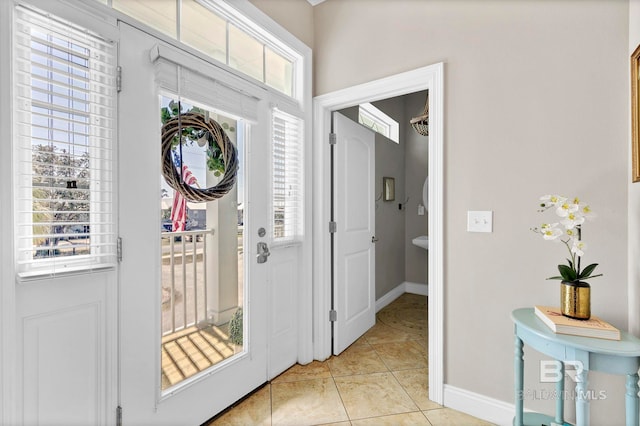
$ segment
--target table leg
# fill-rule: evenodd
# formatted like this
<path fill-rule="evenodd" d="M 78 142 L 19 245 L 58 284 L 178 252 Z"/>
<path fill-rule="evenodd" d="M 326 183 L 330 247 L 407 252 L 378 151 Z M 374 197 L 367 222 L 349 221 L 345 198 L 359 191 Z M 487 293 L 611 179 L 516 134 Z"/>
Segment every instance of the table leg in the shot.
<path fill-rule="evenodd" d="M 515 407 L 516 409 L 514 423 L 515 426 L 523 426 L 523 404 L 524 394 L 523 387 L 524 379 L 523 342 L 517 335 L 515 338 L 514 363 L 514 373 Z"/>
<path fill-rule="evenodd" d="M 555 423 L 560 425 L 564 425 L 564 417 L 563 419 L 564 411 L 564 401 L 565 379 L 565 363 L 560 361 L 560 369 L 559 373 L 560 375 L 559 379 L 556 383 L 556 406 Z"/>
<path fill-rule="evenodd" d="M 638 385 L 639 376 L 636 374 L 627 375 L 626 384 L 625 407 L 626 405 L 626 426 L 639 426 L 639 400 L 638 393 L 640 389 Z"/>
<path fill-rule="evenodd" d="M 576 389 L 576 422 L 577 426 L 589 426 L 590 422 L 590 416 L 589 397 L 587 389 L 588 381 L 588 370 L 580 367 L 576 375 L 577 382 Z"/>

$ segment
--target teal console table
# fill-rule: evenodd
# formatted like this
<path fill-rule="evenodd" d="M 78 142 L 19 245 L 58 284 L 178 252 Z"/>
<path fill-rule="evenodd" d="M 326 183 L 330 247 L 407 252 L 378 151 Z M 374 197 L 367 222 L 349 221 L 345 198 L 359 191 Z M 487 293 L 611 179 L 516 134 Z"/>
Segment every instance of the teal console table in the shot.
<path fill-rule="evenodd" d="M 559 334 L 554 333 L 536 316 L 533 308 L 521 308 L 513 311 L 511 316 L 515 326 L 515 350 L 514 354 L 515 386 L 515 401 L 516 411 L 514 421 L 515 426 L 565 425 L 564 417 L 564 363 L 574 362 L 581 363 L 583 369 L 577 368 L 576 393 L 576 426 L 589 426 L 590 421 L 589 402 L 590 395 L 587 389 L 589 370 L 627 376 L 625 400 L 627 426 L 639 426 L 639 400 L 638 371 L 640 367 L 640 339 L 621 331 L 621 341 L 616 341 Z M 524 387 L 524 343 L 536 350 L 560 362 L 559 379 L 556 383 L 556 410 L 555 417 L 534 413 L 523 413 L 523 403 L 525 398 Z"/>

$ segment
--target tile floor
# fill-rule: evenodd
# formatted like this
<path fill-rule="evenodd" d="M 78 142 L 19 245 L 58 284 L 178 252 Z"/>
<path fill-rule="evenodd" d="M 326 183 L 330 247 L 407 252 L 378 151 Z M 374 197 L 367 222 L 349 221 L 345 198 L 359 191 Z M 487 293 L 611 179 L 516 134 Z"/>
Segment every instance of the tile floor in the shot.
<path fill-rule="evenodd" d="M 295 365 L 239 403 L 214 419 L 208 426 L 224 426 L 228 425 L 249 426 L 258 425 L 271 426 L 338 425 L 343 426 L 388 425 L 473 426 L 490 424 L 467 415 L 441 406 L 428 399 L 428 379 L 426 297 L 412 294 L 404 294 L 379 312 L 376 323 L 367 333 L 341 354 L 322 362 L 316 361 L 304 366 Z"/>

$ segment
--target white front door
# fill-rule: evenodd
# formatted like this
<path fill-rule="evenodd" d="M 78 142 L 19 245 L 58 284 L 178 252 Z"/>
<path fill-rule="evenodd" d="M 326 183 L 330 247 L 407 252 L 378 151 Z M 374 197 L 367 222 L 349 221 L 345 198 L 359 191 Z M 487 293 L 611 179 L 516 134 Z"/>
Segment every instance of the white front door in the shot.
<path fill-rule="evenodd" d="M 256 260 L 258 242 L 270 243 L 269 236 L 259 237 L 258 228 L 268 229 L 268 193 L 265 189 L 269 170 L 269 144 L 264 142 L 268 133 L 268 119 L 259 113 L 257 122 L 250 123 L 237 116 L 234 125 L 238 140 L 243 137 L 238 184 L 244 188 L 244 206 L 236 205 L 237 188 L 205 209 L 207 228 L 213 228 L 212 233 L 204 236 L 161 237 L 161 228 L 166 224 L 161 219 L 161 172 L 160 109 L 165 103 L 157 86 L 154 64 L 150 60 L 149 52 L 159 41 L 147 34 L 121 22 L 119 63 L 122 68 L 122 89 L 119 100 L 119 159 L 120 229 L 123 256 L 120 279 L 120 400 L 124 425 L 144 424 L 199 425 L 267 381 L 267 314 L 268 310 L 267 263 L 258 264 Z M 177 356 L 165 343 L 163 319 L 174 301 L 183 300 L 183 314 L 188 301 L 194 298 L 207 301 L 206 319 L 188 319 L 186 315 L 171 316 L 168 323 L 184 335 Z M 219 302 L 239 295 L 243 296 L 244 323 L 243 344 L 228 356 L 229 344 L 214 339 L 213 334 L 226 332 L 225 324 L 233 312 Z M 200 273 L 199 255 L 207 259 L 207 292 L 193 296 L 185 283 L 172 288 L 168 283 Z M 214 360 L 196 339 L 208 340 L 219 351 L 220 359 Z M 170 373 L 162 369 L 171 361 L 184 380 L 166 382 Z M 198 328 L 209 323 L 216 327 L 214 331 L 205 331 L 195 338 L 187 334 L 187 328 Z M 229 207 L 238 209 L 238 216 L 223 220 L 221 211 Z M 181 364 L 181 357 L 189 357 L 188 369 Z M 180 256 L 193 246 L 193 257 Z M 194 215 L 199 206 L 188 206 Z M 200 186 L 210 186 L 199 178 Z M 212 273 L 217 276 L 209 286 Z"/>
<path fill-rule="evenodd" d="M 334 267 L 333 285 L 334 305 L 336 320 L 334 324 L 333 353 L 339 354 L 375 324 L 375 246 L 374 242 L 375 224 L 375 136 L 372 131 L 338 113 L 333 112 L 333 133 L 337 135 L 333 161 L 334 166 L 333 187 L 334 217 L 336 228 L 333 239 Z"/>

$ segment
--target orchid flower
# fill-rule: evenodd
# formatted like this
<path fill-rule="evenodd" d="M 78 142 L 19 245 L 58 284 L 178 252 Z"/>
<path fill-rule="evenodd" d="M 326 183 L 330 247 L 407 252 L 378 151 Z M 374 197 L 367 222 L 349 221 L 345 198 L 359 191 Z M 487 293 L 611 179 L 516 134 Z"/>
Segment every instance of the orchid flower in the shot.
<path fill-rule="evenodd" d="M 581 259 L 587 247 L 586 243 L 582 239 L 582 227 L 586 220 L 596 216 L 588 204 L 583 203 L 576 197 L 571 199 L 558 195 L 545 195 L 540 198 L 541 213 L 554 207 L 555 214 L 562 219 L 559 223 L 544 223 L 538 228 L 532 228 L 534 232 L 541 234 L 544 240 L 560 241 L 566 246 L 571 258 L 567 259 L 568 264 L 557 265 L 561 276 L 550 277 L 549 279 L 557 279 L 569 282 L 574 282 L 602 276 L 602 274 L 592 275 L 593 271 L 598 265 L 594 263 L 581 269 Z"/>

